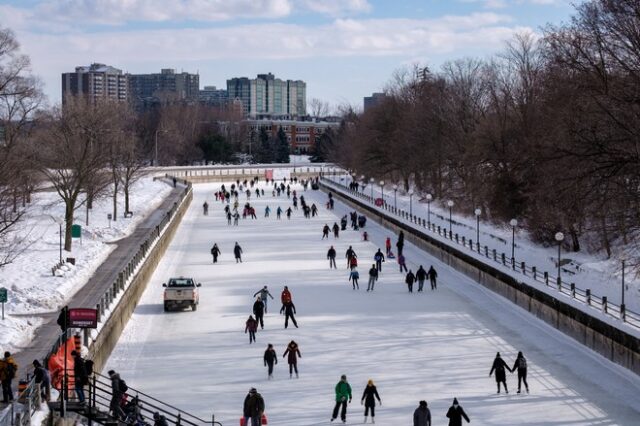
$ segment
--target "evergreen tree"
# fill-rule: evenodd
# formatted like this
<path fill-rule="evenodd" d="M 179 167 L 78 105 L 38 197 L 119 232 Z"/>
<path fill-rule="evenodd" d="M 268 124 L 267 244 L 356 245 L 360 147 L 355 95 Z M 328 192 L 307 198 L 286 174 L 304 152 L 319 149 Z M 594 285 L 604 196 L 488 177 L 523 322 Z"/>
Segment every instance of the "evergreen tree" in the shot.
<path fill-rule="evenodd" d="M 280 127 L 278 131 L 276 140 L 275 141 L 275 162 L 280 163 L 290 163 L 290 147 L 284 130 Z"/>
<path fill-rule="evenodd" d="M 200 139 L 198 146 L 202 150 L 204 158 L 207 162 L 211 161 L 215 163 L 229 162 L 233 154 L 233 150 L 231 144 L 222 135 L 215 133 L 209 132 Z"/>
<path fill-rule="evenodd" d="M 271 139 L 265 128 L 261 128 L 259 135 L 259 149 L 256 150 L 257 154 L 255 157 L 256 162 L 261 163 L 272 163 L 274 160 L 273 144 L 271 143 Z"/>

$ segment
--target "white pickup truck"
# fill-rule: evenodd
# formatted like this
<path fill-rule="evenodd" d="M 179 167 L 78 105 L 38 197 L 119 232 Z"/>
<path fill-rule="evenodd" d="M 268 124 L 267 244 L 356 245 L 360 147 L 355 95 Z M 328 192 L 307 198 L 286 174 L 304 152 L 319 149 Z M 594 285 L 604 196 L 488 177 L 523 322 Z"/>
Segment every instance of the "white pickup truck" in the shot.
<path fill-rule="evenodd" d="M 164 295 L 164 311 L 166 312 L 173 308 L 183 309 L 190 306 L 193 311 L 196 311 L 199 301 L 199 292 L 197 288 L 201 286 L 200 282 L 196 284 L 192 278 L 179 277 L 169 279 L 168 282 L 163 284 L 165 288 Z"/>

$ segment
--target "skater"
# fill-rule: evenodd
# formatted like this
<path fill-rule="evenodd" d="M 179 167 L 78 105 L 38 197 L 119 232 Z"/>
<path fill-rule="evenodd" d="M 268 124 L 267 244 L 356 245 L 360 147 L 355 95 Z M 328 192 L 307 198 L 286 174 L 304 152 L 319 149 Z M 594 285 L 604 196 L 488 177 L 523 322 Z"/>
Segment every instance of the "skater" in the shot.
<path fill-rule="evenodd" d="M 249 392 L 244 401 L 243 410 L 243 418 L 244 426 L 260 426 L 262 417 L 265 409 L 265 403 L 262 397 L 255 388 L 251 388 Z M 249 425 L 249 419 L 251 422 Z"/>
<path fill-rule="evenodd" d="M 292 301 L 292 297 L 291 293 L 288 288 L 288 286 L 284 286 L 284 288 L 281 294 L 281 301 L 282 305 L 286 305 L 285 304 Z"/>
<path fill-rule="evenodd" d="M 405 282 L 408 286 L 408 288 L 409 292 L 413 292 L 413 284 L 415 281 L 415 276 L 411 270 L 410 269 L 406 276 L 405 281 Z"/>
<path fill-rule="evenodd" d="M 423 400 L 419 402 L 419 407 L 414 411 L 413 420 L 413 426 L 432 426 L 431 419 L 431 414 L 426 401 Z"/>
<path fill-rule="evenodd" d="M 437 275 L 438 275 L 436 271 L 433 267 L 434 266 L 430 266 L 430 268 L 427 274 L 430 280 L 431 288 L 433 290 L 437 289 L 437 281 L 436 283 Z"/>
<path fill-rule="evenodd" d="M 501 382 L 504 385 L 505 393 L 509 394 L 506 382 L 506 374 L 505 370 L 512 372 L 504 361 L 501 357 L 499 351 L 495 358 L 491 368 L 489 376 L 491 376 L 495 370 L 495 378 L 497 385 L 497 393 L 500 394 L 500 386 Z"/>
<path fill-rule="evenodd" d="M 521 394 L 521 383 L 524 382 L 525 388 L 527 393 L 529 393 L 528 383 L 526 379 L 527 375 L 527 363 L 526 359 L 521 351 L 518 354 L 512 369 L 511 370 L 512 374 L 517 368 L 518 382 L 518 389 L 517 394 Z"/>
<path fill-rule="evenodd" d="M 227 214 L 227 219 L 228 225 L 232 225 L 232 215 L 230 211 L 228 211 Z"/>
<path fill-rule="evenodd" d="M 6 404 L 10 402 L 14 399 L 12 388 L 12 380 L 17 376 L 18 366 L 17 364 L 9 352 L 8 351 L 4 353 L 4 358 L 0 359 L 0 381 L 2 389 L 2 395 L 3 397 L 2 402 Z"/>
<path fill-rule="evenodd" d="M 357 256 L 355 252 L 352 247 L 350 245 L 346 252 L 345 256 L 347 260 L 347 267 L 348 269 L 351 265 L 351 259 L 353 258 L 357 258 Z"/>
<path fill-rule="evenodd" d="M 391 250 L 391 238 L 389 237 L 387 237 L 385 242 L 386 252 L 387 256 L 388 256 Z"/>
<path fill-rule="evenodd" d="M 362 235 L 363 239 L 363 241 L 368 241 L 368 235 L 367 231 L 364 231 Z"/>
<path fill-rule="evenodd" d="M 323 232 L 322 239 L 328 238 L 329 233 L 330 229 L 328 225 L 329 224 L 325 224 L 322 231 Z"/>
<path fill-rule="evenodd" d="M 462 418 L 464 418 L 468 424 L 470 419 L 459 404 L 457 398 L 454 398 L 452 406 L 448 410 L 446 417 L 449 418 L 449 426 L 462 426 Z"/>
<path fill-rule="evenodd" d="M 294 370 L 297 378 L 299 377 L 298 373 L 297 364 L 297 357 L 301 358 L 301 354 L 298 346 L 296 342 L 292 340 L 288 345 L 286 350 L 283 355 L 283 358 L 288 355 L 287 359 L 289 367 L 290 375 L 291 380 L 292 376 Z"/>
<path fill-rule="evenodd" d="M 239 222 L 240 214 L 236 211 L 234 215 L 233 216 L 233 220 L 234 218 L 233 224 L 234 226 L 238 226 Z"/>
<path fill-rule="evenodd" d="M 267 217 L 269 217 L 270 211 L 270 207 L 268 206 L 266 206 L 264 215 L 265 219 Z"/>
<path fill-rule="evenodd" d="M 242 260 L 241 255 L 243 251 L 242 250 L 238 243 L 239 242 L 235 242 L 234 250 L 234 254 L 236 261 L 236 263 L 242 263 Z"/>
<path fill-rule="evenodd" d="M 258 322 L 254 319 L 252 315 L 251 314 L 246 322 L 245 329 L 245 335 L 248 331 L 249 334 L 250 344 L 256 340 L 255 338 L 255 334 L 257 330 L 258 324 Z"/>
<path fill-rule="evenodd" d="M 177 181 L 177 180 L 174 176 L 172 179 L 174 189 L 175 187 L 176 189 Z"/>
<path fill-rule="evenodd" d="M 211 249 L 210 252 L 213 258 L 213 262 L 214 264 L 217 263 L 218 256 L 222 253 L 221 252 L 218 247 L 216 242 L 214 244 Z"/>
<path fill-rule="evenodd" d="M 207 202 L 205 201 L 203 204 L 203 213 L 205 216 L 208 215 L 208 208 L 209 206 Z"/>
<path fill-rule="evenodd" d="M 334 224 L 332 228 L 333 230 L 334 238 L 339 238 L 339 230 L 340 230 L 339 226 L 335 221 Z"/>
<path fill-rule="evenodd" d="M 353 287 L 354 291 L 355 289 L 359 289 L 358 281 L 359 279 L 359 274 L 357 270 L 355 268 L 351 270 L 349 277 L 349 281 L 352 282 Z"/>
<path fill-rule="evenodd" d="M 384 254 L 382 253 L 380 247 L 376 253 L 375 252 L 374 258 L 376 265 L 376 267 L 379 274 L 381 271 L 381 265 L 385 260 Z"/>
<path fill-rule="evenodd" d="M 371 411 L 371 422 L 375 424 L 375 398 L 382 405 L 377 389 L 372 380 L 370 379 L 367 384 L 364 390 L 361 400 L 361 405 L 364 402 L 365 409 L 364 414 L 364 423 L 367 423 L 368 412 Z"/>
<path fill-rule="evenodd" d="M 333 246 L 331 246 L 327 253 L 327 259 L 331 260 L 330 261 L 330 269 L 332 268 L 336 268 L 337 270 L 336 261 L 336 251 Z"/>
<path fill-rule="evenodd" d="M 292 214 L 292 210 L 289 206 L 289 208 L 287 208 L 286 213 L 287 219 L 290 220 Z"/>
<path fill-rule="evenodd" d="M 292 322 L 295 327 L 298 328 L 298 326 L 294 316 L 294 314 L 297 314 L 295 306 L 292 301 L 289 300 L 287 303 L 283 304 L 283 305 L 280 311 L 281 315 L 284 311 L 285 317 L 285 329 L 288 328 L 288 322 L 290 318 Z"/>
<path fill-rule="evenodd" d="M 318 209 L 314 202 L 311 206 L 311 213 L 312 217 L 315 217 L 318 213 Z"/>
<path fill-rule="evenodd" d="M 279 205 L 276 212 L 277 216 L 277 219 L 280 220 L 281 218 L 282 210 L 280 206 Z"/>
<path fill-rule="evenodd" d="M 374 289 L 375 282 L 376 282 L 378 278 L 378 274 L 377 269 L 375 264 L 371 264 L 373 265 L 369 271 L 369 279 L 368 283 L 367 292 L 369 291 L 373 291 Z"/>
<path fill-rule="evenodd" d="M 341 230 L 344 231 L 346 230 L 347 226 L 347 217 L 346 215 L 341 218 Z"/>
<path fill-rule="evenodd" d="M 268 348 L 265 350 L 264 357 L 264 366 L 268 368 L 268 378 L 269 380 L 273 378 L 273 372 L 274 364 L 277 364 L 277 355 L 274 349 L 272 344 L 268 344 Z"/>
<path fill-rule="evenodd" d="M 404 272 L 407 272 L 407 269 L 404 255 L 399 254 L 397 260 L 398 258 L 399 269 L 402 274 L 403 270 L 404 268 Z"/>
<path fill-rule="evenodd" d="M 78 400 L 82 405 L 85 401 L 84 386 L 88 383 L 88 379 L 87 372 L 85 368 L 85 360 L 79 355 L 81 354 L 74 350 L 71 353 L 74 362 L 73 371 L 74 389 Z"/>
<path fill-rule="evenodd" d="M 419 285 L 418 289 L 418 293 L 423 291 L 424 281 L 425 281 L 427 277 L 427 273 L 424 269 L 422 265 L 421 264 L 415 275 Z"/>
<path fill-rule="evenodd" d="M 267 313 L 268 311 L 267 298 L 270 297 L 272 298 L 270 299 L 274 299 L 270 292 L 269 291 L 266 285 L 262 288 L 262 289 L 255 293 L 254 293 L 253 297 L 259 296 L 264 306 L 264 312 Z"/>
<path fill-rule="evenodd" d="M 263 319 L 264 315 L 264 310 L 265 306 L 260 297 L 257 297 L 256 300 L 253 305 L 253 313 L 255 317 L 256 322 L 260 324 L 262 330 L 263 328 L 264 330 L 264 323 Z"/>
<path fill-rule="evenodd" d="M 404 234 L 402 230 L 399 235 L 398 240 L 396 244 L 397 250 L 398 248 L 398 255 L 399 257 L 402 253 L 402 252 L 404 245 Z"/>
<path fill-rule="evenodd" d="M 332 422 L 336 419 L 338 415 L 338 411 L 340 410 L 340 416 L 343 423 L 346 423 L 347 403 L 351 403 L 352 399 L 352 391 L 347 379 L 346 375 L 342 375 L 340 380 L 335 387 L 336 403 L 333 410 L 331 421 Z"/>

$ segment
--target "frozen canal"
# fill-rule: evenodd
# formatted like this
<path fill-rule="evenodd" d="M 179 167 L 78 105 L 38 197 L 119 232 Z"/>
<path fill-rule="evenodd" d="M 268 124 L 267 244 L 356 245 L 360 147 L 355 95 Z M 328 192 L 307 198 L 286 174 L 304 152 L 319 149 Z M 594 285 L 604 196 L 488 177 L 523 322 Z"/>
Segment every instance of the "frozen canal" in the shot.
<path fill-rule="evenodd" d="M 274 199 L 268 189 L 264 198 L 250 198 L 259 219 L 243 219 L 237 227 L 227 226 L 222 204 L 214 201 L 213 192 L 219 184 L 194 185 L 194 200 L 106 367 L 118 370 L 129 385 L 206 419 L 213 413 L 226 426 L 237 425 L 247 391 L 255 386 L 265 399 L 269 424 L 277 426 L 328 425 L 334 403 L 334 386 L 345 373 L 353 389 L 353 401 L 349 406 L 347 423 L 363 422 L 362 392 L 369 378 L 376 384 L 384 405 L 376 407 L 376 425 L 411 426 L 413 412 L 422 398 L 428 401 L 434 426 L 448 424 L 445 413 L 456 396 L 475 425 L 640 425 L 640 380 L 630 372 L 605 360 L 459 273 L 449 269 L 409 243 L 405 248 L 407 266 L 415 272 L 419 264 L 439 270 L 438 290 L 409 294 L 395 262 L 386 261 L 374 293 L 366 293 L 367 272 L 375 252 L 390 235 L 395 248 L 396 236 L 369 221 L 366 228 L 372 241 L 363 243 L 361 232 L 347 230 L 337 239 L 321 240 L 323 225 L 338 222 L 348 209 L 338 202 L 333 213 L 325 210 L 326 195 L 319 191 L 300 191 L 309 204 L 316 203 L 321 215 L 307 220 L 298 209 L 290 220 L 276 220 L 275 211 L 279 204 L 285 210 L 290 204 L 285 195 Z M 170 276 L 190 276 L 202 283 L 198 311 L 163 313 L 163 284 Z M 517 395 L 517 374 L 507 376 L 510 395 L 496 395 L 495 381 L 488 374 L 497 350 L 511 367 L 519 350 L 527 357 L 530 394 Z M 276 300 L 270 300 L 264 330 L 257 332 L 257 344 L 250 344 L 243 327 L 254 302 L 253 294 L 267 284 Z M 292 292 L 300 328 L 284 328 L 284 317 L 278 314 L 280 293 L 285 284 Z M 361 289 L 354 291 L 349 283 L 344 254 L 350 244 L 359 256 Z M 298 343 L 302 356 L 298 363 L 300 379 L 289 379 L 286 360 L 281 357 L 292 338 Z M 261 359 L 268 342 L 273 344 L 280 357 L 271 382 Z M 331 244 L 338 251 L 338 269 L 329 269 L 326 253 Z M 237 240 L 244 250 L 242 265 L 234 263 L 232 247 Z M 215 241 L 223 252 L 218 264 L 213 265 L 209 251 Z M 206 198 L 210 206 L 209 216 L 203 216 L 201 206 Z M 271 218 L 263 218 L 265 205 L 271 206 Z M 247 198 L 243 194 L 239 199 L 241 208 Z"/>

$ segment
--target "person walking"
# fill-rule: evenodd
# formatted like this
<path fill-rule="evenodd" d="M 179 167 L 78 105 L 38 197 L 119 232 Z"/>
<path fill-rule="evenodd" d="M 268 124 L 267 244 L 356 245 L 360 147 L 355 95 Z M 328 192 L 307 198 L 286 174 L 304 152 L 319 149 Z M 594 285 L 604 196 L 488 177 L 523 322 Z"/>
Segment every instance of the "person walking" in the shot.
<path fill-rule="evenodd" d="M 369 279 L 368 283 L 367 292 L 372 291 L 374 290 L 375 282 L 377 281 L 378 277 L 378 272 L 375 264 L 372 264 L 372 266 L 369 271 Z"/>
<path fill-rule="evenodd" d="M 268 378 L 269 380 L 273 378 L 273 371 L 274 367 L 277 363 L 277 355 L 274 348 L 272 344 L 268 344 L 268 348 L 265 351 L 263 359 L 264 359 L 264 366 L 268 368 Z"/>
<path fill-rule="evenodd" d="M 419 405 L 414 412 L 413 419 L 413 426 L 432 426 L 431 419 L 431 414 L 426 401 L 423 400 L 419 402 Z"/>
<path fill-rule="evenodd" d="M 34 380 L 38 390 L 41 397 L 44 401 L 48 402 L 50 401 L 51 377 L 49 371 L 43 367 L 41 363 L 37 359 L 32 362 L 34 369 Z"/>
<path fill-rule="evenodd" d="M 267 301 L 269 296 L 273 300 L 274 298 L 269 291 L 267 286 L 265 285 L 262 289 L 255 293 L 254 293 L 253 297 L 259 296 L 264 306 L 264 313 L 268 313 L 268 306 Z"/>
<path fill-rule="evenodd" d="M 281 313 L 283 313 L 284 311 L 285 317 L 285 329 L 288 328 L 288 323 L 290 318 L 295 327 L 298 328 L 298 326 L 296 320 L 294 316 L 297 312 L 295 306 L 292 301 L 289 300 L 288 302 L 283 305 L 281 309 Z"/>
<path fill-rule="evenodd" d="M 241 256 L 243 252 L 243 251 L 238 242 L 235 242 L 234 250 L 234 254 L 236 261 L 236 263 L 242 263 L 242 259 Z"/>
<path fill-rule="evenodd" d="M 512 374 L 517 369 L 518 383 L 518 389 L 517 394 L 521 394 L 521 383 L 524 382 L 525 388 L 527 393 L 529 393 L 528 383 L 526 379 L 527 377 L 527 363 L 526 359 L 521 351 L 518 354 L 512 369 L 511 370 Z"/>
<path fill-rule="evenodd" d="M 430 266 L 430 268 L 427 273 L 428 276 L 430 281 L 431 287 L 432 291 L 433 290 L 437 289 L 437 273 L 433 266 Z"/>
<path fill-rule="evenodd" d="M 210 251 L 210 252 L 213 258 L 213 262 L 214 264 L 217 263 L 218 256 L 222 253 L 221 252 L 218 247 L 216 242 L 215 242 Z"/>
<path fill-rule="evenodd" d="M 411 270 L 410 269 L 406 276 L 405 281 L 405 282 L 408 286 L 408 288 L 409 292 L 413 292 L 413 284 L 415 281 L 415 276 Z"/>
<path fill-rule="evenodd" d="M 260 426 L 262 417 L 265 410 L 265 403 L 262 397 L 255 388 L 251 388 L 248 394 L 245 398 L 243 406 L 243 418 L 244 426 Z M 249 425 L 249 421 L 251 422 Z"/>
<path fill-rule="evenodd" d="M 364 414 L 364 423 L 367 423 L 367 419 L 369 411 L 371 411 L 371 423 L 375 423 L 375 398 L 382 406 L 382 403 L 376 387 L 373 382 L 373 380 L 369 379 L 363 393 L 361 400 L 361 404 L 365 403 L 364 404 L 365 409 Z"/>
<path fill-rule="evenodd" d="M 297 357 L 302 357 L 297 343 L 293 339 L 288 345 L 286 350 L 283 355 L 283 358 L 288 355 L 287 359 L 289 367 L 290 378 L 291 380 L 293 372 L 294 370 L 297 378 L 299 377 L 298 373 L 297 362 Z"/>
<path fill-rule="evenodd" d="M 0 359 L 0 382 L 2 389 L 2 402 L 7 403 L 12 402 L 14 398 L 12 388 L 12 381 L 17 375 L 18 365 L 15 361 L 10 352 L 6 351 L 4 354 L 4 358 Z"/>
<path fill-rule="evenodd" d="M 374 254 L 374 258 L 376 266 L 376 268 L 379 274 L 381 271 L 381 263 L 385 261 L 385 257 L 380 248 L 379 248 L 377 252 Z"/>
<path fill-rule="evenodd" d="M 408 272 L 407 271 L 406 263 L 404 255 L 398 255 L 398 259 L 399 269 L 402 274 L 404 268 L 404 272 Z"/>
<path fill-rule="evenodd" d="M 417 292 L 422 292 L 423 290 L 424 283 L 427 277 L 427 273 L 423 267 L 421 264 L 415 275 L 419 285 Z"/>
<path fill-rule="evenodd" d="M 336 261 L 336 251 L 333 246 L 331 246 L 327 253 L 327 259 L 331 260 L 330 261 L 330 269 L 332 268 L 336 268 L 337 270 Z"/>
<path fill-rule="evenodd" d="M 117 419 L 124 420 L 126 416 L 121 406 L 125 392 L 122 383 L 124 383 L 119 374 L 113 370 L 109 370 L 108 375 L 111 380 L 111 385 L 112 397 L 110 403 L 110 410 L 113 416 Z"/>
<path fill-rule="evenodd" d="M 328 238 L 330 229 L 328 225 L 329 224 L 325 224 L 322 230 L 323 234 L 322 235 L 322 239 Z"/>
<path fill-rule="evenodd" d="M 354 269 L 351 270 L 349 277 L 349 281 L 352 282 L 353 289 L 355 290 L 356 288 L 359 289 L 359 283 L 358 285 L 359 275 L 358 270 L 354 268 Z"/>
<path fill-rule="evenodd" d="M 74 389 L 79 402 L 83 405 L 85 401 L 84 386 L 88 384 L 88 380 L 87 373 L 85 367 L 85 362 L 78 351 L 73 350 L 71 353 L 74 362 L 73 371 Z"/>
<path fill-rule="evenodd" d="M 468 424 L 471 421 L 463 409 L 459 404 L 457 398 L 454 398 L 452 405 L 448 410 L 446 417 L 449 418 L 449 426 L 462 426 L 462 418 L 464 418 Z"/>
<path fill-rule="evenodd" d="M 332 422 L 338 417 L 338 413 L 340 409 L 340 416 L 343 423 L 346 423 L 347 405 L 347 400 L 350 404 L 352 400 L 352 392 L 351 387 L 347 381 L 346 375 L 342 375 L 340 381 L 336 384 L 335 389 L 335 395 L 336 403 L 333 410 L 331 421 Z"/>
<path fill-rule="evenodd" d="M 504 385 L 505 393 L 509 394 L 506 382 L 506 370 L 512 371 L 501 357 L 498 351 L 497 354 L 492 365 L 489 375 L 490 378 L 495 370 L 495 378 L 497 385 L 497 393 L 500 394 L 500 386 L 501 382 Z"/>
<path fill-rule="evenodd" d="M 256 341 L 255 336 L 256 330 L 257 332 L 258 322 L 252 317 L 254 316 L 250 315 L 245 324 L 245 334 L 249 333 L 250 344 Z"/>
<path fill-rule="evenodd" d="M 259 296 L 258 298 L 257 296 L 256 300 L 253 305 L 253 313 L 255 317 L 256 322 L 260 324 L 261 329 L 264 329 L 264 319 L 263 321 L 264 313 L 264 304 Z"/>

